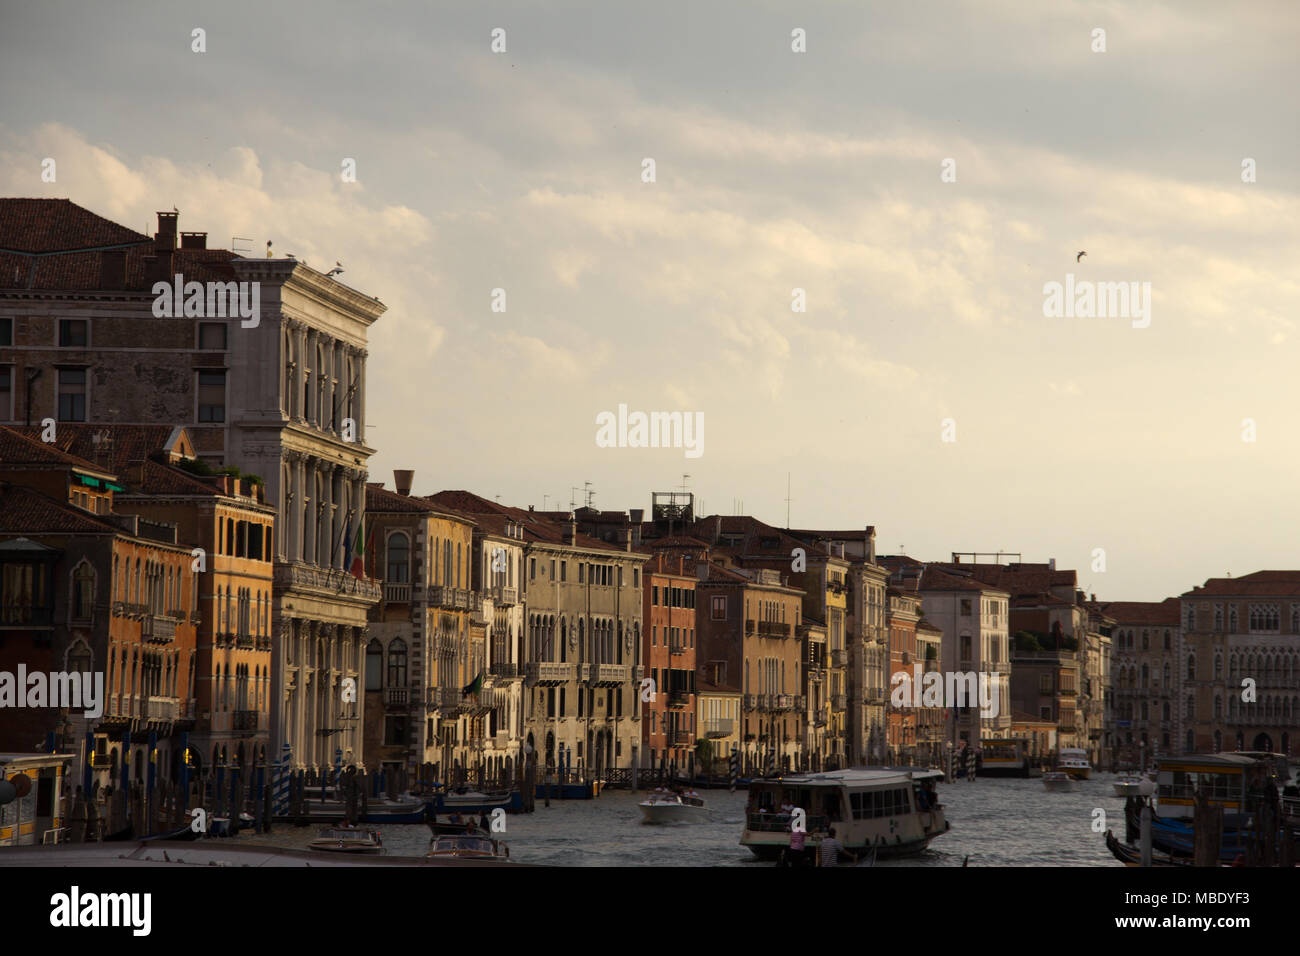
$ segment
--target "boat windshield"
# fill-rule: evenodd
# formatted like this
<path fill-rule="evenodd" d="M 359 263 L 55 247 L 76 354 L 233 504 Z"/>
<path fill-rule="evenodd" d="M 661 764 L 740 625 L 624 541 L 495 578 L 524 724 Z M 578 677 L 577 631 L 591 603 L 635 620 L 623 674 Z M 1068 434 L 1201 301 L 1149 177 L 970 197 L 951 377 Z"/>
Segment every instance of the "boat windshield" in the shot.
<path fill-rule="evenodd" d="M 467 851 L 491 853 L 492 849 L 491 841 L 483 838 L 463 837 L 443 837 L 438 840 L 435 846 L 435 851 Z"/>

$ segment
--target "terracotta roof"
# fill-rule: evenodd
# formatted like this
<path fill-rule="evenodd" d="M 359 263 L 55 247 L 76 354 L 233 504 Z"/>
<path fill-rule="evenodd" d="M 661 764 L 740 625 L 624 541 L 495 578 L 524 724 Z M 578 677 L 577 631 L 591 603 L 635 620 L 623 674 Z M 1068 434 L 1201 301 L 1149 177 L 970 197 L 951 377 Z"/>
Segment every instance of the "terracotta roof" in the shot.
<path fill-rule="evenodd" d="M 225 491 L 216 483 L 220 480 L 191 474 L 177 467 L 150 460 L 143 463 L 141 476 L 137 482 L 132 474 L 125 478 L 128 487 L 145 494 L 168 495 L 186 495 L 223 496 Z"/>
<path fill-rule="evenodd" d="M 114 472 L 123 472 L 130 465 L 150 459 L 154 455 L 168 451 L 172 436 L 178 433 L 178 426 L 166 424 L 145 425 L 94 424 L 84 423 L 58 423 L 55 446 L 68 453 L 90 462 L 100 462 L 98 466 Z M 28 437 L 39 439 L 41 429 L 37 426 L 17 428 Z"/>
<path fill-rule="evenodd" d="M 366 488 L 366 511 L 380 513 L 410 513 L 442 515 L 473 523 L 473 519 L 457 513 L 453 513 L 422 497 L 403 495 L 384 489 L 382 485 L 368 484 Z"/>
<path fill-rule="evenodd" d="M 1292 596 L 1300 594 L 1300 570 L 1263 570 L 1235 578 L 1210 578 L 1204 584 L 1182 594 L 1183 598 L 1193 597 L 1204 598 L 1215 596 L 1268 596 L 1281 595 Z"/>
<path fill-rule="evenodd" d="M 793 548 L 802 548 L 808 553 L 822 557 L 829 556 L 829 550 L 824 543 L 813 540 L 797 538 L 748 515 L 716 516 L 701 519 L 695 523 L 696 530 L 705 525 L 716 528 L 720 535 L 743 535 L 742 544 L 728 546 L 742 557 L 778 557 L 788 560 Z"/>
<path fill-rule="evenodd" d="M 967 591 L 972 592 L 1001 591 L 1001 589 L 977 580 L 951 575 L 936 565 L 927 565 L 923 571 L 918 590 L 925 591 Z"/>
<path fill-rule="evenodd" d="M 1096 602 L 1096 608 L 1103 614 L 1113 619 L 1120 625 L 1179 626 L 1181 601 L 1172 597 L 1160 602 Z"/>
<path fill-rule="evenodd" d="M 41 428 L 28 429 L 0 426 L 0 464 L 11 465 L 29 465 L 38 464 L 60 465 L 102 474 L 109 474 L 108 470 L 58 447 L 59 442 L 47 443 L 40 440 Z M 57 431 L 63 432 L 62 424 Z"/>
<path fill-rule="evenodd" d="M 0 481 L 0 534 L 26 535 L 47 533 L 102 534 L 116 534 L 120 529 L 97 516 L 69 504 L 57 501 L 28 488 Z"/>
<path fill-rule="evenodd" d="M 1055 721 L 1048 718 L 1037 717 L 1029 713 L 1013 709 L 1012 714 L 1012 723 L 1042 723 L 1055 725 Z"/>
<path fill-rule="evenodd" d="M 105 252 L 122 255 L 121 276 L 114 266 L 115 280 L 109 288 L 148 292 L 154 283 L 146 277 L 146 257 L 156 255 L 155 240 L 90 212 L 66 199 L 0 198 L 0 289 L 67 290 L 93 291 L 107 288 L 102 278 Z M 239 256 L 225 249 L 174 249 L 169 277 L 180 272 L 186 281 L 233 281 L 236 277 L 229 263 Z"/>
<path fill-rule="evenodd" d="M 501 505 L 464 490 L 445 490 L 425 497 L 439 505 L 476 518 L 480 515 L 496 515 L 510 518 L 524 530 L 525 539 L 542 543 L 568 545 L 568 522 L 557 523 L 547 519 L 537 512 Z M 576 536 L 572 546 L 592 550 L 627 553 L 624 547 L 591 537 L 579 532 Z M 640 557 L 645 556 L 638 552 L 630 552 Z"/>

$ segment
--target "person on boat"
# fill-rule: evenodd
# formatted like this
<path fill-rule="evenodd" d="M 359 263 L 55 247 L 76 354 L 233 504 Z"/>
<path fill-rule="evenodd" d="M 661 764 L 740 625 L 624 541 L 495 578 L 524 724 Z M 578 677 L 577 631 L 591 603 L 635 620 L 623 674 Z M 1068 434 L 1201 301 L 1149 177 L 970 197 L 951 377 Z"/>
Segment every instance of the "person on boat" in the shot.
<path fill-rule="evenodd" d="M 836 830 L 832 826 L 828 831 L 827 836 L 822 839 L 819 849 L 820 865 L 824 867 L 837 865 L 839 854 L 843 853 L 856 863 L 857 857 L 846 849 L 842 843 L 835 838 Z"/>
<path fill-rule="evenodd" d="M 802 829 L 796 830 L 791 828 L 790 843 L 787 853 L 787 864 L 792 867 L 806 867 L 806 854 L 805 850 L 806 832 Z"/>
<path fill-rule="evenodd" d="M 491 832 L 489 817 L 485 809 L 481 814 L 479 822 L 479 827 L 485 832 Z"/>

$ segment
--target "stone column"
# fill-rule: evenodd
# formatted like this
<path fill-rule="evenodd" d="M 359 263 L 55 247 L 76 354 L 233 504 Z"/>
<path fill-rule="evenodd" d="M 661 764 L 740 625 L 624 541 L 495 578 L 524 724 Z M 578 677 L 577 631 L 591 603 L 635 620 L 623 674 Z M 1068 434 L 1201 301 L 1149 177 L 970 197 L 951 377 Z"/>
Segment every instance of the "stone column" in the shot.
<path fill-rule="evenodd" d="M 358 367 L 357 414 L 356 418 L 357 436 L 358 441 L 364 445 L 367 444 L 366 417 L 366 358 L 368 354 L 368 350 L 363 349 L 358 351 Z"/>

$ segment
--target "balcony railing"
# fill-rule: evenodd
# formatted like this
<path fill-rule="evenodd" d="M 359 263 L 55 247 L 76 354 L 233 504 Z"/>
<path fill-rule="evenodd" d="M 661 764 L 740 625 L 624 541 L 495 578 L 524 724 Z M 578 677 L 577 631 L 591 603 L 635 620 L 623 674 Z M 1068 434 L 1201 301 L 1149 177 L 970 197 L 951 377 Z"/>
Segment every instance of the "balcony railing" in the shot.
<path fill-rule="evenodd" d="M 523 675 L 519 664 L 507 661 L 492 662 L 489 669 L 492 676 L 507 679 L 519 678 Z"/>
<path fill-rule="evenodd" d="M 232 715 L 232 729 L 236 732 L 257 732 L 263 729 L 261 712 L 254 710 L 235 710 Z"/>
<path fill-rule="evenodd" d="M 753 635 L 756 631 L 756 621 L 753 619 L 746 619 L 745 624 L 745 635 Z"/>
<path fill-rule="evenodd" d="M 744 694 L 742 701 L 743 709 L 747 711 L 752 711 L 757 709 L 757 695 L 751 694 Z"/>
<path fill-rule="evenodd" d="M 705 734 L 707 738 L 714 739 L 730 736 L 734 731 L 736 723 L 734 719 L 716 719 L 705 722 Z"/>
<path fill-rule="evenodd" d="M 494 604 L 498 606 L 508 606 L 518 604 L 518 592 L 516 588 L 499 586 L 492 586 L 489 590 L 488 594 L 491 598 Z"/>
<path fill-rule="evenodd" d="M 431 698 L 435 705 L 446 715 L 454 714 L 460 711 L 463 697 L 459 688 L 432 688 Z"/>
<path fill-rule="evenodd" d="M 175 638 L 175 633 L 177 622 L 175 618 L 152 615 L 145 615 L 142 619 L 142 638 L 149 643 L 161 644 L 172 642 Z"/>
<path fill-rule="evenodd" d="M 376 602 L 381 598 L 383 590 L 378 580 L 357 578 L 344 570 L 320 567 L 303 562 L 287 562 L 274 565 L 273 582 L 277 590 L 312 590 L 334 596 L 341 594 Z"/>
<path fill-rule="evenodd" d="M 629 681 L 631 667 L 629 665 L 607 664 L 589 664 L 585 667 L 587 671 L 585 679 L 588 683 L 599 686 L 613 686 Z"/>
<path fill-rule="evenodd" d="M 758 635 L 765 636 L 782 638 L 789 637 L 791 633 L 791 625 L 785 622 L 769 621 L 760 621 L 758 624 Z"/>
<path fill-rule="evenodd" d="M 773 695 L 773 709 L 782 711 L 794 709 L 794 698 L 790 695 Z"/>
<path fill-rule="evenodd" d="M 847 695 L 843 694 L 835 694 L 830 697 L 832 710 L 841 711 L 845 710 L 847 707 Z"/>
<path fill-rule="evenodd" d="M 673 690 L 668 693 L 668 700 L 669 706 L 678 707 L 687 706 L 689 702 L 689 695 L 686 691 Z"/>
<path fill-rule="evenodd" d="M 676 656 L 685 654 L 687 650 L 685 643 L 672 643 L 670 646 L 670 655 Z"/>
<path fill-rule="evenodd" d="M 384 585 L 384 600 L 388 603 L 410 603 L 412 587 L 409 583 L 392 583 L 386 582 Z"/>
<path fill-rule="evenodd" d="M 840 667 L 847 666 L 848 662 L 848 652 L 844 649 L 831 650 L 831 666 L 836 667 Z"/>
<path fill-rule="evenodd" d="M 678 730 L 673 733 L 673 744 L 677 746 L 686 746 L 693 742 L 692 734 L 686 730 Z"/>
<path fill-rule="evenodd" d="M 525 670 L 527 680 L 530 685 L 556 685 L 565 683 L 575 679 L 575 665 L 566 663 L 536 662 L 527 662 Z"/>
<path fill-rule="evenodd" d="M 170 697 L 160 697 L 150 696 L 147 700 L 145 714 L 147 720 L 161 722 L 174 722 L 177 718 L 179 710 L 179 699 Z"/>
<path fill-rule="evenodd" d="M 410 692 L 408 688 L 396 687 L 386 688 L 385 697 L 386 704 L 390 706 L 408 706 L 410 699 Z"/>
<path fill-rule="evenodd" d="M 471 594 L 468 590 L 449 587 L 432 587 L 430 591 L 430 599 L 432 604 L 439 607 L 454 609 L 469 609 L 472 603 Z"/>

